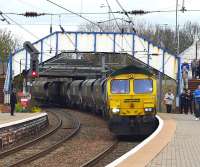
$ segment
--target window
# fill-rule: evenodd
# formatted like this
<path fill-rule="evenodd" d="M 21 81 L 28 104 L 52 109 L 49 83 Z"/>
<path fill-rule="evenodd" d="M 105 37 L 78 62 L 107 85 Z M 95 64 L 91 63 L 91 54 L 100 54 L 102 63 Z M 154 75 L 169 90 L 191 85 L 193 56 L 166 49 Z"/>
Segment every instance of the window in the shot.
<path fill-rule="evenodd" d="M 134 80 L 134 92 L 137 93 L 149 93 L 153 91 L 153 81 L 152 80 L 142 79 L 144 80 L 140 79 L 142 80 Z"/>
<path fill-rule="evenodd" d="M 129 80 L 112 80 L 111 85 L 111 92 L 113 93 L 120 94 L 129 93 Z"/>

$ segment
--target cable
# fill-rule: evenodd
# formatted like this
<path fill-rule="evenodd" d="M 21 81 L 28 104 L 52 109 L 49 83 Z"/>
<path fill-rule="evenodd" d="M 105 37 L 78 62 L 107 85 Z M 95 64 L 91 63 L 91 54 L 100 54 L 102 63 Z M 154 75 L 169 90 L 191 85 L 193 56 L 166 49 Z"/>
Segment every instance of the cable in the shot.
<path fill-rule="evenodd" d="M 44 16 L 48 15 L 46 16 L 51 15 L 73 15 L 73 14 L 69 12 L 70 13 L 44 13 L 30 12 L 23 13 L 9 12 L 5 12 L 1 14 L 13 15 L 17 15 L 26 16 L 28 14 L 29 16 L 29 13 L 34 13 L 34 15 L 38 14 L 38 16 Z M 107 12 L 90 12 L 92 13 L 88 12 L 81 12 L 76 14 L 85 15 L 106 15 L 109 13 Z M 118 12 L 113 12 L 116 13 Z"/>
<path fill-rule="evenodd" d="M 128 17 L 129 21 L 131 21 L 131 22 L 134 28 L 134 24 L 129 16 L 129 14 L 127 12 L 123 7 L 118 0 L 116 0 L 116 1 L 118 5 L 122 10 L 127 17 Z"/>
<path fill-rule="evenodd" d="M 181 10 L 184 14 L 185 11 L 187 11 L 185 5 L 185 0 L 182 1 L 182 6 Z"/>
<path fill-rule="evenodd" d="M 30 26 L 28 25 L 39 26 L 49 26 L 49 23 L 43 23 L 39 24 L 35 23 L 30 23 L 26 24 L 19 24 L 22 25 L 27 25 Z M 70 26 L 68 27 L 77 26 L 83 26 L 85 25 L 73 24 L 75 25 L 71 24 L 72 25 L 68 24 L 63 24 L 63 26 Z M 18 25 L 15 23 L 11 23 L 8 25 Z M 52 24 L 52 26 L 59 26 L 59 24 Z M 0 24 L 0 26 L 3 26 L 8 24 Z"/>
<path fill-rule="evenodd" d="M 21 25 L 19 24 L 11 18 L 8 16 L 4 14 L 7 18 L 13 22 L 25 31 L 33 36 L 38 39 L 39 39 L 37 36 L 25 28 Z M 45 42 L 45 44 L 49 46 L 49 44 Z M 16 63 L 17 61 L 13 59 Z M 51 55 L 48 56 L 51 57 Z M 47 55 L 46 53 L 45 55 Z M 51 45 L 50 46 L 51 48 Z M 18 63 L 19 65 L 19 62 Z"/>
<path fill-rule="evenodd" d="M 118 0 L 116 0 L 116 1 L 118 5 L 122 10 L 124 13 L 128 18 L 134 29 L 134 24 L 131 19 L 129 15 L 125 9 L 123 7 Z M 147 50 L 140 38 L 139 36 L 139 40 L 143 47 L 146 52 L 147 52 Z M 135 33 L 137 34 L 136 30 Z"/>
<path fill-rule="evenodd" d="M 4 14 L 7 18 L 13 22 L 25 31 L 30 34 L 34 37 L 39 40 L 41 38 L 38 37 L 27 29 L 18 23 L 8 16 Z M 46 41 L 45 43 L 46 45 L 51 47 Z"/>
<path fill-rule="evenodd" d="M 53 56 L 49 54 L 49 52 L 39 52 L 51 58 Z M 20 64 L 20 62 L 20 61 L 15 60 L 13 56 L 13 61 L 17 62 L 16 63 Z M 25 65 L 25 63 L 21 63 L 23 65 Z M 29 64 L 27 63 L 27 65 L 31 65 Z M 52 51 L 55 52 L 55 50 Z"/>
<path fill-rule="evenodd" d="M 87 21 L 93 25 L 94 25 L 99 28 L 102 32 L 105 32 L 101 26 L 100 26 L 96 23 L 81 15 L 68 9 L 67 9 L 64 7 L 49 0 L 45 0 L 48 1 L 50 3 L 51 3 L 56 6 L 62 9 L 72 13 L 73 14 L 80 17 L 81 18 Z M 122 49 L 120 45 L 117 43 L 116 43 L 119 47 L 120 48 Z M 113 42 L 113 40 L 109 35 L 108 38 L 110 38 Z"/>
<path fill-rule="evenodd" d="M 0 16 L 2 17 L 1 21 L 3 22 L 4 20 L 7 24 L 11 24 L 10 23 L 3 15 L 3 13 L 4 12 L 0 11 Z"/>
<path fill-rule="evenodd" d="M 126 21 L 121 18 L 116 18 L 115 16 L 115 18 L 108 20 L 101 21 L 97 22 L 98 24 L 103 23 L 110 21 L 114 21 L 113 20 L 115 21 L 119 19 L 119 20 Z M 128 20 L 127 22 L 129 22 Z"/>
<path fill-rule="evenodd" d="M 176 10 L 154 10 L 150 11 L 138 10 L 131 10 L 133 11 L 120 12 L 122 11 L 108 12 L 81 12 L 76 14 L 83 15 L 107 15 L 108 13 L 123 14 L 131 14 L 135 15 L 140 14 L 141 16 L 141 14 L 158 13 L 171 13 L 176 12 Z M 70 12 L 68 13 L 45 13 L 29 12 L 22 13 L 10 12 L 1 12 L 0 14 L 15 15 L 17 15 L 29 17 L 45 16 L 52 15 L 74 15 L 74 14 Z M 200 12 L 200 9 L 184 9 L 184 12 Z M 178 12 L 183 12 L 183 11 L 182 7 Z"/>
<path fill-rule="evenodd" d="M 52 36 L 50 36 L 50 54 L 52 50 Z M 50 34 L 52 34 L 52 16 L 51 14 L 51 18 L 50 29 Z"/>
<path fill-rule="evenodd" d="M 130 19 L 129 15 L 122 6 L 119 2 L 120 1 L 116 0 L 117 3 L 123 11 L 128 18 L 129 20 L 129 22 L 130 20 L 133 25 L 134 27 L 134 25 L 131 19 Z M 169 60 L 170 58 L 170 55 L 167 60 L 164 62 L 164 67 L 165 65 Z M 145 50 L 146 50 L 146 49 L 143 44 L 142 42 L 142 44 L 143 46 Z M 140 39 L 140 38 L 139 37 L 139 39 Z M 161 70 L 161 69 L 160 68 L 160 70 Z"/>
<path fill-rule="evenodd" d="M 100 26 L 90 20 L 83 16 L 79 14 L 68 9 L 63 7 L 63 6 L 57 4 L 49 0 L 45 0 L 53 4 L 58 7 L 63 9 L 73 14 L 78 16 L 87 21 L 96 26 L 97 26 L 97 27 L 102 29 Z"/>
<path fill-rule="evenodd" d="M 25 31 L 27 32 L 37 39 L 39 39 L 39 37 L 38 37 L 27 29 L 18 23 L 8 16 L 4 14 L 7 18 L 13 22 Z"/>
<path fill-rule="evenodd" d="M 50 29 L 50 33 L 51 35 L 53 31 L 52 24 L 52 16 L 51 14 L 51 18 Z"/>
<path fill-rule="evenodd" d="M 148 11 L 150 10 L 146 11 L 144 10 L 140 10 L 124 11 L 118 11 L 113 13 L 116 13 L 123 14 L 128 15 L 126 14 L 138 15 L 142 15 L 152 13 L 172 13 L 177 11 L 175 10 L 171 9 L 173 10 L 156 10 Z M 182 7 L 180 10 L 176 10 L 179 12 L 184 12 L 182 13 L 187 12 L 199 12 L 200 10 L 200 9 L 186 9 L 186 6 L 185 8 L 184 3 Z"/>
<path fill-rule="evenodd" d="M 109 3 L 108 4 L 108 0 L 106 0 L 106 2 L 110 12 L 112 13 L 113 18 L 114 18 L 116 23 L 119 30 L 120 32 L 121 30 L 121 29 L 114 14 L 112 11 L 112 10 Z M 126 38 L 126 37 L 123 36 L 123 33 L 122 35 L 122 40 L 123 42 L 123 37 L 124 37 L 126 42 L 128 45 L 131 50 L 132 48 Z"/>
<path fill-rule="evenodd" d="M 59 26 L 63 34 L 66 35 L 69 40 L 76 50 L 77 52 L 77 48 L 74 47 L 76 47 L 75 44 L 70 37 L 66 34 L 64 29 L 61 24 L 61 15 L 59 15 Z"/>

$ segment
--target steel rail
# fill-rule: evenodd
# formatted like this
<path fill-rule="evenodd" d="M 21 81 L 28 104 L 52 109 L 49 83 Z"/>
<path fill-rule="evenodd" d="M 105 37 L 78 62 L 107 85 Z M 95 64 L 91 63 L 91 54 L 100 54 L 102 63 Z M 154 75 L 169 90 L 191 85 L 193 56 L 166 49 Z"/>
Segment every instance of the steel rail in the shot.
<path fill-rule="evenodd" d="M 68 140 L 76 134 L 80 129 L 80 125 L 81 125 L 78 119 L 70 114 L 66 113 L 69 116 L 73 119 L 73 126 L 76 126 L 72 132 L 67 135 L 61 140 L 54 144 L 44 150 L 40 151 L 40 152 L 28 157 L 17 162 L 13 164 L 8 166 L 9 167 L 14 167 L 29 163 L 30 162 L 37 159 L 42 157 L 51 152 L 57 148 L 66 141 Z"/>
<path fill-rule="evenodd" d="M 117 145 L 118 143 L 117 139 L 113 144 L 108 147 L 107 149 L 100 153 L 92 159 L 80 166 L 83 167 L 91 167 L 95 165 L 96 164 L 107 155 L 112 151 L 113 151 L 113 150 Z"/>

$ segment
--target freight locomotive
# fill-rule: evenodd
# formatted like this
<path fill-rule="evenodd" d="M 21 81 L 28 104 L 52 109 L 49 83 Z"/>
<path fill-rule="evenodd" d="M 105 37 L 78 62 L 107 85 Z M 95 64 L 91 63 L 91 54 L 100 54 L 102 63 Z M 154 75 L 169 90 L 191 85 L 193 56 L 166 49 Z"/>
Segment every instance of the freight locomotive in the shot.
<path fill-rule="evenodd" d="M 156 79 L 154 75 L 147 70 L 132 66 L 127 66 L 127 67 L 117 70 L 110 75 L 110 76 L 106 78 L 92 79 L 81 80 L 53 81 L 49 82 L 45 81 L 38 81 L 34 82 L 32 89 L 32 96 L 37 100 L 54 103 L 60 103 L 64 104 L 69 107 L 75 107 L 97 113 L 101 114 L 108 122 L 109 127 L 112 132 L 119 136 L 123 135 L 148 135 L 152 133 L 156 126 L 156 118 L 157 98 Z"/>

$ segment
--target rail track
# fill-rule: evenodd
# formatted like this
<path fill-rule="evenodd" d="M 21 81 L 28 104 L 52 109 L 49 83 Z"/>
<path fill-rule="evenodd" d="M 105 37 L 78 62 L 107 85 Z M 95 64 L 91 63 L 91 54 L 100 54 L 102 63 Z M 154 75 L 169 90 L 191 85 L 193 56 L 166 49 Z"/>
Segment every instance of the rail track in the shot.
<path fill-rule="evenodd" d="M 10 167 L 19 166 L 23 164 L 26 164 L 49 153 L 55 149 L 78 132 L 80 128 L 80 123 L 78 119 L 71 115 L 65 112 L 59 111 L 53 114 L 56 116 L 58 120 L 59 120 L 57 125 L 54 129 L 35 139 L 31 141 L 11 149 L 3 152 L 0 155 L 0 164 L 5 167 Z"/>
<path fill-rule="evenodd" d="M 36 138 L 34 138 L 34 139 L 24 143 L 16 146 L 10 149 L 6 150 L 2 152 L 0 152 L 0 158 L 2 158 L 18 151 L 21 150 L 26 147 L 40 141 L 41 140 L 47 137 L 55 132 L 62 124 L 62 120 L 60 120 L 58 116 L 55 113 L 51 112 L 51 114 L 55 117 L 56 121 L 56 123 L 53 128 L 48 131 L 42 135 Z"/>
<path fill-rule="evenodd" d="M 108 164 L 117 159 L 132 149 L 140 143 L 142 141 L 119 141 L 113 150 L 108 153 L 102 158 L 93 165 L 93 167 L 100 167 L 108 165 Z"/>
<path fill-rule="evenodd" d="M 100 167 L 105 166 L 121 156 L 130 150 L 138 144 L 139 144 L 139 142 L 133 141 L 122 141 L 116 140 L 115 142 L 108 147 L 103 151 L 87 162 L 80 166 L 83 167 Z"/>
<path fill-rule="evenodd" d="M 118 142 L 119 141 L 116 141 L 112 144 L 105 150 L 100 153 L 92 159 L 85 163 L 86 164 L 81 165 L 81 167 L 91 167 L 95 165 L 96 164 L 107 155 L 117 146 Z"/>
<path fill-rule="evenodd" d="M 25 167 L 42 167 L 46 166 L 51 167 L 60 166 L 58 167 L 75 166 L 80 166 L 91 159 L 93 159 L 95 155 L 97 155 L 104 150 L 105 150 L 114 143 L 116 138 L 113 135 L 109 130 L 106 121 L 102 120 L 101 118 L 97 116 L 84 111 L 79 111 L 71 109 L 65 109 L 57 108 L 57 110 L 64 110 L 62 111 L 72 114 L 70 115 L 75 115 L 80 120 L 81 124 L 81 128 L 78 134 L 60 146 L 57 150 L 52 152 L 46 156 L 38 159 L 22 166 Z M 51 110 L 53 109 L 48 109 Z"/>
<path fill-rule="evenodd" d="M 66 142 L 58 149 L 45 157 L 40 155 L 37 160 L 27 164 L 21 166 L 26 167 L 31 167 L 35 166 L 42 167 L 46 166 L 51 167 L 59 166 L 60 167 L 72 166 L 91 167 L 91 166 L 100 167 L 104 166 L 108 164 L 122 155 L 137 145 L 140 142 L 130 141 L 126 141 L 116 140 L 115 136 L 111 133 L 109 131 L 106 125 L 106 122 L 98 117 L 87 113 L 88 112 L 80 112 L 75 110 L 67 109 L 63 109 L 57 108 L 56 111 L 62 110 L 62 111 L 78 117 L 81 122 L 81 129 L 77 135 L 70 140 Z M 71 129 L 69 127 L 63 129 Z M 51 110 L 53 109 L 48 109 Z M 48 153 L 44 154 L 45 155 Z"/>

